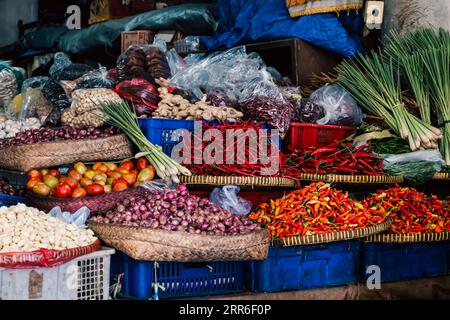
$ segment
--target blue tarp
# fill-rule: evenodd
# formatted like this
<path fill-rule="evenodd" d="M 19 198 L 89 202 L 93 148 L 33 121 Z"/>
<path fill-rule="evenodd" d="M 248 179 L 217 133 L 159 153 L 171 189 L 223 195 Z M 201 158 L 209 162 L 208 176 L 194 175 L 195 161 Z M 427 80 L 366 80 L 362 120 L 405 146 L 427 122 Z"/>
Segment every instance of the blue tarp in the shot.
<path fill-rule="evenodd" d="M 223 47 L 230 48 L 240 43 L 273 40 L 288 38 L 298 38 L 344 56 L 351 56 L 362 50 L 357 33 L 361 31 L 363 23 L 361 15 L 342 13 L 341 18 L 332 13 L 311 15 L 298 18 L 291 18 L 283 0 L 218 0 L 217 5 L 217 13 L 219 20 L 219 26 L 214 36 L 210 37 L 203 37 L 202 40 L 209 50 L 213 50 Z"/>

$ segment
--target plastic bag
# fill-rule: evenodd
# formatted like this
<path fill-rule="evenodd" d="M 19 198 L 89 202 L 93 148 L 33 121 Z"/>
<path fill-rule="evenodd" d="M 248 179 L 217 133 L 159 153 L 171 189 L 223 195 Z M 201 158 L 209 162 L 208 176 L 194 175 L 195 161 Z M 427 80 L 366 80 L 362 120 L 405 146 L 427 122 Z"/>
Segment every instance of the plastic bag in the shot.
<path fill-rule="evenodd" d="M 156 179 L 158 180 L 153 180 L 142 184 L 139 186 L 144 188 L 148 191 L 152 193 L 159 193 L 164 191 L 165 190 L 169 190 L 176 191 L 178 184 L 174 182 L 170 179 L 162 180 L 164 179 Z"/>
<path fill-rule="evenodd" d="M 168 62 L 171 74 L 174 75 L 181 71 L 182 70 L 187 67 L 187 64 L 185 60 L 179 55 L 178 54 L 176 50 L 172 48 L 173 49 L 169 50 L 166 54 L 167 62 Z"/>
<path fill-rule="evenodd" d="M 58 127 L 59 127 L 61 123 L 61 119 L 62 113 L 58 108 L 54 107 L 43 123 L 43 126 Z"/>
<path fill-rule="evenodd" d="M 45 98 L 50 102 L 52 106 L 57 108 L 61 111 L 65 109 L 70 106 L 70 102 L 68 97 L 64 89 L 59 82 L 51 78 L 44 86 L 42 92 Z"/>
<path fill-rule="evenodd" d="M 127 80 L 123 81 L 116 86 L 114 90 L 119 96 L 128 101 L 132 102 L 135 108 L 137 115 L 140 116 L 144 115 L 149 116 L 153 113 L 152 112 L 158 108 L 158 104 L 161 100 L 158 91 L 154 85 L 144 79 L 134 78 L 135 79 Z"/>
<path fill-rule="evenodd" d="M 253 204 L 249 201 L 237 196 L 240 190 L 238 186 L 231 185 L 227 185 L 222 188 L 215 188 L 211 193 L 209 199 L 212 203 L 214 203 L 218 205 L 224 209 L 236 215 L 245 216 L 249 214 L 253 206 Z"/>
<path fill-rule="evenodd" d="M 270 83 L 268 77 L 259 77 L 248 83 L 246 87 L 242 90 L 241 99 L 241 108 L 245 114 L 253 120 L 265 122 L 271 126 L 271 127 L 279 130 L 280 137 L 284 137 L 287 133 L 291 122 L 295 117 L 295 110 L 290 100 L 285 97 L 280 89 L 272 83 Z"/>
<path fill-rule="evenodd" d="M 302 123 L 309 123 L 314 124 L 320 119 L 325 118 L 325 111 L 323 107 L 316 105 L 308 98 L 304 98 L 297 101 L 295 107 L 296 115 L 295 120 Z"/>
<path fill-rule="evenodd" d="M 76 89 L 82 89 L 101 88 L 105 88 L 112 89 L 115 85 L 115 81 L 110 77 L 109 77 L 107 69 L 104 67 L 100 67 L 100 69 L 91 71 L 87 73 L 77 80 L 77 84 Z"/>
<path fill-rule="evenodd" d="M 79 228 L 85 229 L 87 228 L 86 221 L 89 219 L 90 215 L 90 209 L 84 206 L 74 213 L 66 212 L 62 212 L 61 208 L 59 206 L 54 208 L 49 212 L 50 217 L 51 216 L 57 218 L 64 222 L 68 224 L 72 224 Z"/>
<path fill-rule="evenodd" d="M 50 67 L 49 72 L 50 77 L 54 79 L 59 79 L 61 74 L 64 69 L 72 64 L 70 57 L 66 54 L 62 52 L 55 53 L 53 66 Z"/>
<path fill-rule="evenodd" d="M 445 164 L 441 154 L 438 150 L 424 150 L 395 155 L 383 155 L 383 169 L 388 175 L 399 176 L 403 176 L 407 182 L 414 184 L 423 184 L 432 178 L 436 173 L 440 172 Z"/>
<path fill-rule="evenodd" d="M 95 69 L 90 66 L 85 64 L 81 64 L 75 63 L 66 67 L 59 73 L 58 80 L 70 80 L 72 81 L 77 79 L 81 77 L 87 73 Z"/>
<path fill-rule="evenodd" d="M 30 117 L 34 117 L 38 118 L 42 120 L 46 118 L 52 112 L 52 107 L 48 101 L 43 95 L 42 90 L 45 85 L 50 79 L 47 77 L 33 77 L 24 81 L 21 89 L 22 95 L 22 105 L 21 112 L 19 118 L 20 120 L 25 119 Z"/>
<path fill-rule="evenodd" d="M 324 108 L 325 112 L 325 117 L 317 121 L 317 124 L 342 125 L 343 126 L 356 126 L 362 123 L 364 116 L 362 111 L 350 94 L 345 89 L 338 85 L 326 85 L 313 92 L 310 97 L 311 102 L 316 105 Z"/>
<path fill-rule="evenodd" d="M 25 69 L 19 68 L 11 67 L 9 63 L 0 61 L 0 107 L 6 108 L 17 94 L 22 85 L 25 74 Z M 0 114 L 7 114 L 7 109 L 0 109 Z"/>

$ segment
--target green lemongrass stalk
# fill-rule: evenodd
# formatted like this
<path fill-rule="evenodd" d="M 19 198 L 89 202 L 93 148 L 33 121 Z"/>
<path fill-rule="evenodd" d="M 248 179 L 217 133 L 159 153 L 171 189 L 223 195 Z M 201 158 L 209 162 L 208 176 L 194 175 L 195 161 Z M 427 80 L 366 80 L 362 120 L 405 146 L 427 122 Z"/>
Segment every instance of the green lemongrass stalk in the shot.
<path fill-rule="evenodd" d="M 359 55 L 356 59 L 343 61 L 337 68 L 340 84 L 349 91 L 358 103 L 372 113 L 383 118 L 392 130 L 404 139 L 407 139 L 412 150 L 416 150 L 422 147 L 426 148 L 432 146 L 437 141 L 440 136 L 440 131 L 409 113 L 404 106 L 400 83 L 400 78 L 399 65 L 391 59 L 383 59 L 378 54 L 374 53 L 370 56 Z"/>
<path fill-rule="evenodd" d="M 450 124 L 446 122 L 450 120 L 450 35 L 445 39 L 449 41 L 440 47 L 427 50 L 421 52 L 421 56 L 424 62 L 426 68 L 427 80 L 429 83 L 432 99 L 438 115 L 438 121 L 442 124 L 443 138 L 440 142 L 440 149 L 447 166 L 450 166 Z"/>
<path fill-rule="evenodd" d="M 139 127 L 138 121 L 135 114 L 125 102 L 115 103 L 108 102 L 102 105 L 101 109 L 105 116 L 107 122 L 123 130 L 133 143 L 137 145 L 142 152 L 146 156 L 150 163 L 154 165 L 157 173 L 162 178 L 171 178 L 177 182 L 179 178 L 175 178 L 178 174 L 187 175 L 191 175 L 190 171 L 163 153 L 160 147 L 156 146 L 149 142 Z"/>

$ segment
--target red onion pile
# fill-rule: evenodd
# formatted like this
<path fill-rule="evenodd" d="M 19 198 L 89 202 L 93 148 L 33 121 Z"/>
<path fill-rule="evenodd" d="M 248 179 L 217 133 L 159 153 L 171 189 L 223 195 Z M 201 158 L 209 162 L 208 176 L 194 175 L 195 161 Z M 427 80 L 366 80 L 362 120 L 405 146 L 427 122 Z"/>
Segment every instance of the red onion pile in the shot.
<path fill-rule="evenodd" d="M 233 214 L 210 202 L 209 200 L 190 195 L 185 185 L 179 185 L 176 191 L 166 191 L 159 193 L 148 193 L 138 196 L 132 196 L 125 199 L 116 206 L 115 211 L 108 211 L 104 217 L 98 216 L 91 218 L 91 221 L 106 224 L 117 224 L 135 227 L 140 227 L 156 229 L 161 229 L 169 231 L 184 231 L 192 234 L 215 235 L 232 235 L 249 233 L 260 229 L 260 226 L 246 219 Z"/>
<path fill-rule="evenodd" d="M 92 127 L 84 130 L 82 129 L 77 129 L 70 127 L 63 127 L 56 129 L 48 128 L 32 129 L 20 132 L 17 133 L 15 137 L 0 140 L 0 148 L 2 147 L 33 144 L 41 142 L 46 142 L 64 140 L 70 140 L 91 139 L 109 137 L 118 134 L 119 130 L 113 127 L 109 127 L 105 129 L 101 129 Z"/>

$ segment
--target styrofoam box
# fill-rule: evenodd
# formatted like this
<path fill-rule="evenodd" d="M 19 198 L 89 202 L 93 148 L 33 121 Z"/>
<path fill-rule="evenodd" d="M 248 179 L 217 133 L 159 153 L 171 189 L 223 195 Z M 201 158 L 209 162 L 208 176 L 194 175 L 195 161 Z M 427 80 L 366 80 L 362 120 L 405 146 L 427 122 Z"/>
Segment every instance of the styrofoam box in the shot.
<path fill-rule="evenodd" d="M 6 269 L 0 268 L 0 300 L 108 300 L 109 296 L 110 264 L 111 256 L 116 250 L 108 248 L 102 248 L 101 250 L 87 255 L 82 256 L 60 266 L 52 268 L 20 269 Z"/>

